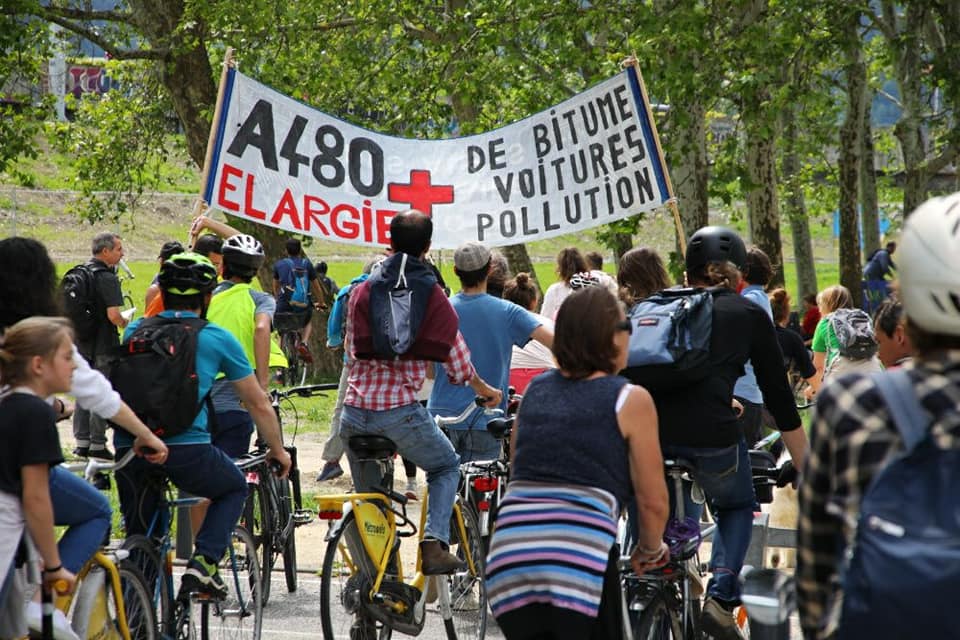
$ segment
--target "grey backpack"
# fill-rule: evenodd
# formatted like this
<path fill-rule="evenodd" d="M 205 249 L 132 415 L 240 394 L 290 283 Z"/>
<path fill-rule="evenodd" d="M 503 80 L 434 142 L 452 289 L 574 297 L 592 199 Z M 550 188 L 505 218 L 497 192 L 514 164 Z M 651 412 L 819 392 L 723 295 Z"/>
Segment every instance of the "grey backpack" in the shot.
<path fill-rule="evenodd" d="M 852 309 L 842 308 L 833 312 L 830 317 L 830 322 L 839 344 L 839 354 L 853 360 L 859 360 L 871 358 L 876 354 L 878 347 L 871 318 L 866 312 L 860 309 Z"/>

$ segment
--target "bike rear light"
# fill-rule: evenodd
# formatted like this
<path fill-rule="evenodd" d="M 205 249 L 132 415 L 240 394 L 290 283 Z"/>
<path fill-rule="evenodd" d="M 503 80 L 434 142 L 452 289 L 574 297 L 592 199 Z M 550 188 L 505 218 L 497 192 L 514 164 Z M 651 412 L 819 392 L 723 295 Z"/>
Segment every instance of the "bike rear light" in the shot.
<path fill-rule="evenodd" d="M 496 490 L 498 486 L 498 477 L 488 477 L 478 477 L 473 479 L 472 484 L 474 489 L 481 492 L 491 492 Z"/>
<path fill-rule="evenodd" d="M 484 512 L 489 511 L 490 507 L 490 502 L 486 500 L 482 500 L 477 502 L 477 507 L 479 511 Z"/>
<path fill-rule="evenodd" d="M 328 499 L 320 498 L 318 501 L 318 518 L 322 520 L 337 520 L 341 518 L 343 514 L 343 502 L 335 499 Z"/>

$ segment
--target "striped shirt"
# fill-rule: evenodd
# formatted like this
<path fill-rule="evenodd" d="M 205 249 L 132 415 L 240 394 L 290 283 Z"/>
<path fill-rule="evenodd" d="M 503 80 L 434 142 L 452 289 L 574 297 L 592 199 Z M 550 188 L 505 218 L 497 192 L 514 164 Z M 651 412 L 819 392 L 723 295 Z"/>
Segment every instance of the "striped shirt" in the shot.
<path fill-rule="evenodd" d="M 561 485 L 527 481 L 512 481 L 501 504 L 486 566 L 486 590 L 495 617 L 530 604 L 545 604 L 597 618 L 610 550 L 616 535 L 617 502 L 613 495 L 601 489 L 574 485 Z"/>

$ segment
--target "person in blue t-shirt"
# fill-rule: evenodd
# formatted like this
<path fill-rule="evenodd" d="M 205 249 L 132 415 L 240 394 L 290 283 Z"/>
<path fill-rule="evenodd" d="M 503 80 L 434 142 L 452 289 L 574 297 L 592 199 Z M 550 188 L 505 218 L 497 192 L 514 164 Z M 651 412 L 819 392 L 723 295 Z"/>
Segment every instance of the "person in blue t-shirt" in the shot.
<path fill-rule="evenodd" d="M 487 294 L 487 281 L 491 264 L 491 251 L 477 242 L 467 242 L 459 247 L 454 253 L 454 268 L 463 289 L 450 300 L 460 319 L 460 330 L 470 350 L 472 362 L 479 376 L 504 393 L 500 408 L 506 410 L 510 367 L 513 346 L 522 347 L 532 338 L 551 348 L 553 340 L 553 332 L 547 328 L 532 314 L 518 305 Z M 482 408 L 478 408 L 463 424 L 450 426 L 450 436 L 462 462 L 498 458 L 500 449 L 500 443 L 486 432 L 486 421 Z M 458 416 L 474 399 L 475 395 L 469 387 L 453 386 L 443 374 L 437 376 L 427 407 L 433 415 Z"/>
<path fill-rule="evenodd" d="M 227 588 L 217 569 L 242 510 L 247 494 L 246 479 L 230 458 L 220 449 L 212 445 L 208 425 L 207 407 L 204 403 L 189 430 L 163 439 L 169 451 L 166 461 L 158 466 L 177 488 L 210 500 L 207 514 L 196 536 L 194 553 L 181 580 L 181 595 L 196 591 L 217 597 L 227 594 Z M 217 375 L 222 372 L 232 384 L 268 446 L 267 457 L 278 462 L 283 476 L 290 470 L 291 461 L 282 444 L 278 422 L 269 400 L 260 387 L 243 348 L 234 336 L 221 327 L 208 322 L 198 333 L 195 370 L 199 379 L 198 398 L 204 398 L 208 394 Z M 173 255 L 161 268 L 159 280 L 165 310 L 159 316 L 189 318 L 204 317 L 217 277 L 216 269 L 205 257 L 192 253 Z M 146 533 L 159 506 L 162 491 L 150 478 L 157 468 L 137 458 L 116 472 L 118 492 L 127 534 Z M 132 438 L 125 432 L 116 430 L 114 444 L 120 457 L 132 446 Z M 140 320 L 127 326 L 126 340 L 139 324 Z"/>

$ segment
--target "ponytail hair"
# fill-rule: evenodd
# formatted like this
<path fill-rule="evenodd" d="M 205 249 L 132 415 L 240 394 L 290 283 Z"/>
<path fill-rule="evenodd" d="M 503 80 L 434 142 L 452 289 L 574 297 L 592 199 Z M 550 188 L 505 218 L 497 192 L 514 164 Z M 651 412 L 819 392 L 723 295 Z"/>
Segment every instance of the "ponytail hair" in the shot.
<path fill-rule="evenodd" d="M 528 273 L 522 272 L 506 282 L 503 291 L 503 298 L 518 305 L 527 310 L 534 310 L 535 304 L 539 297 L 539 293 L 535 284 Z"/>
<path fill-rule="evenodd" d="M 768 296 L 771 306 L 773 317 L 775 324 L 779 324 L 789 317 L 790 311 L 790 300 L 789 293 L 783 288 L 777 288 L 770 292 Z"/>

